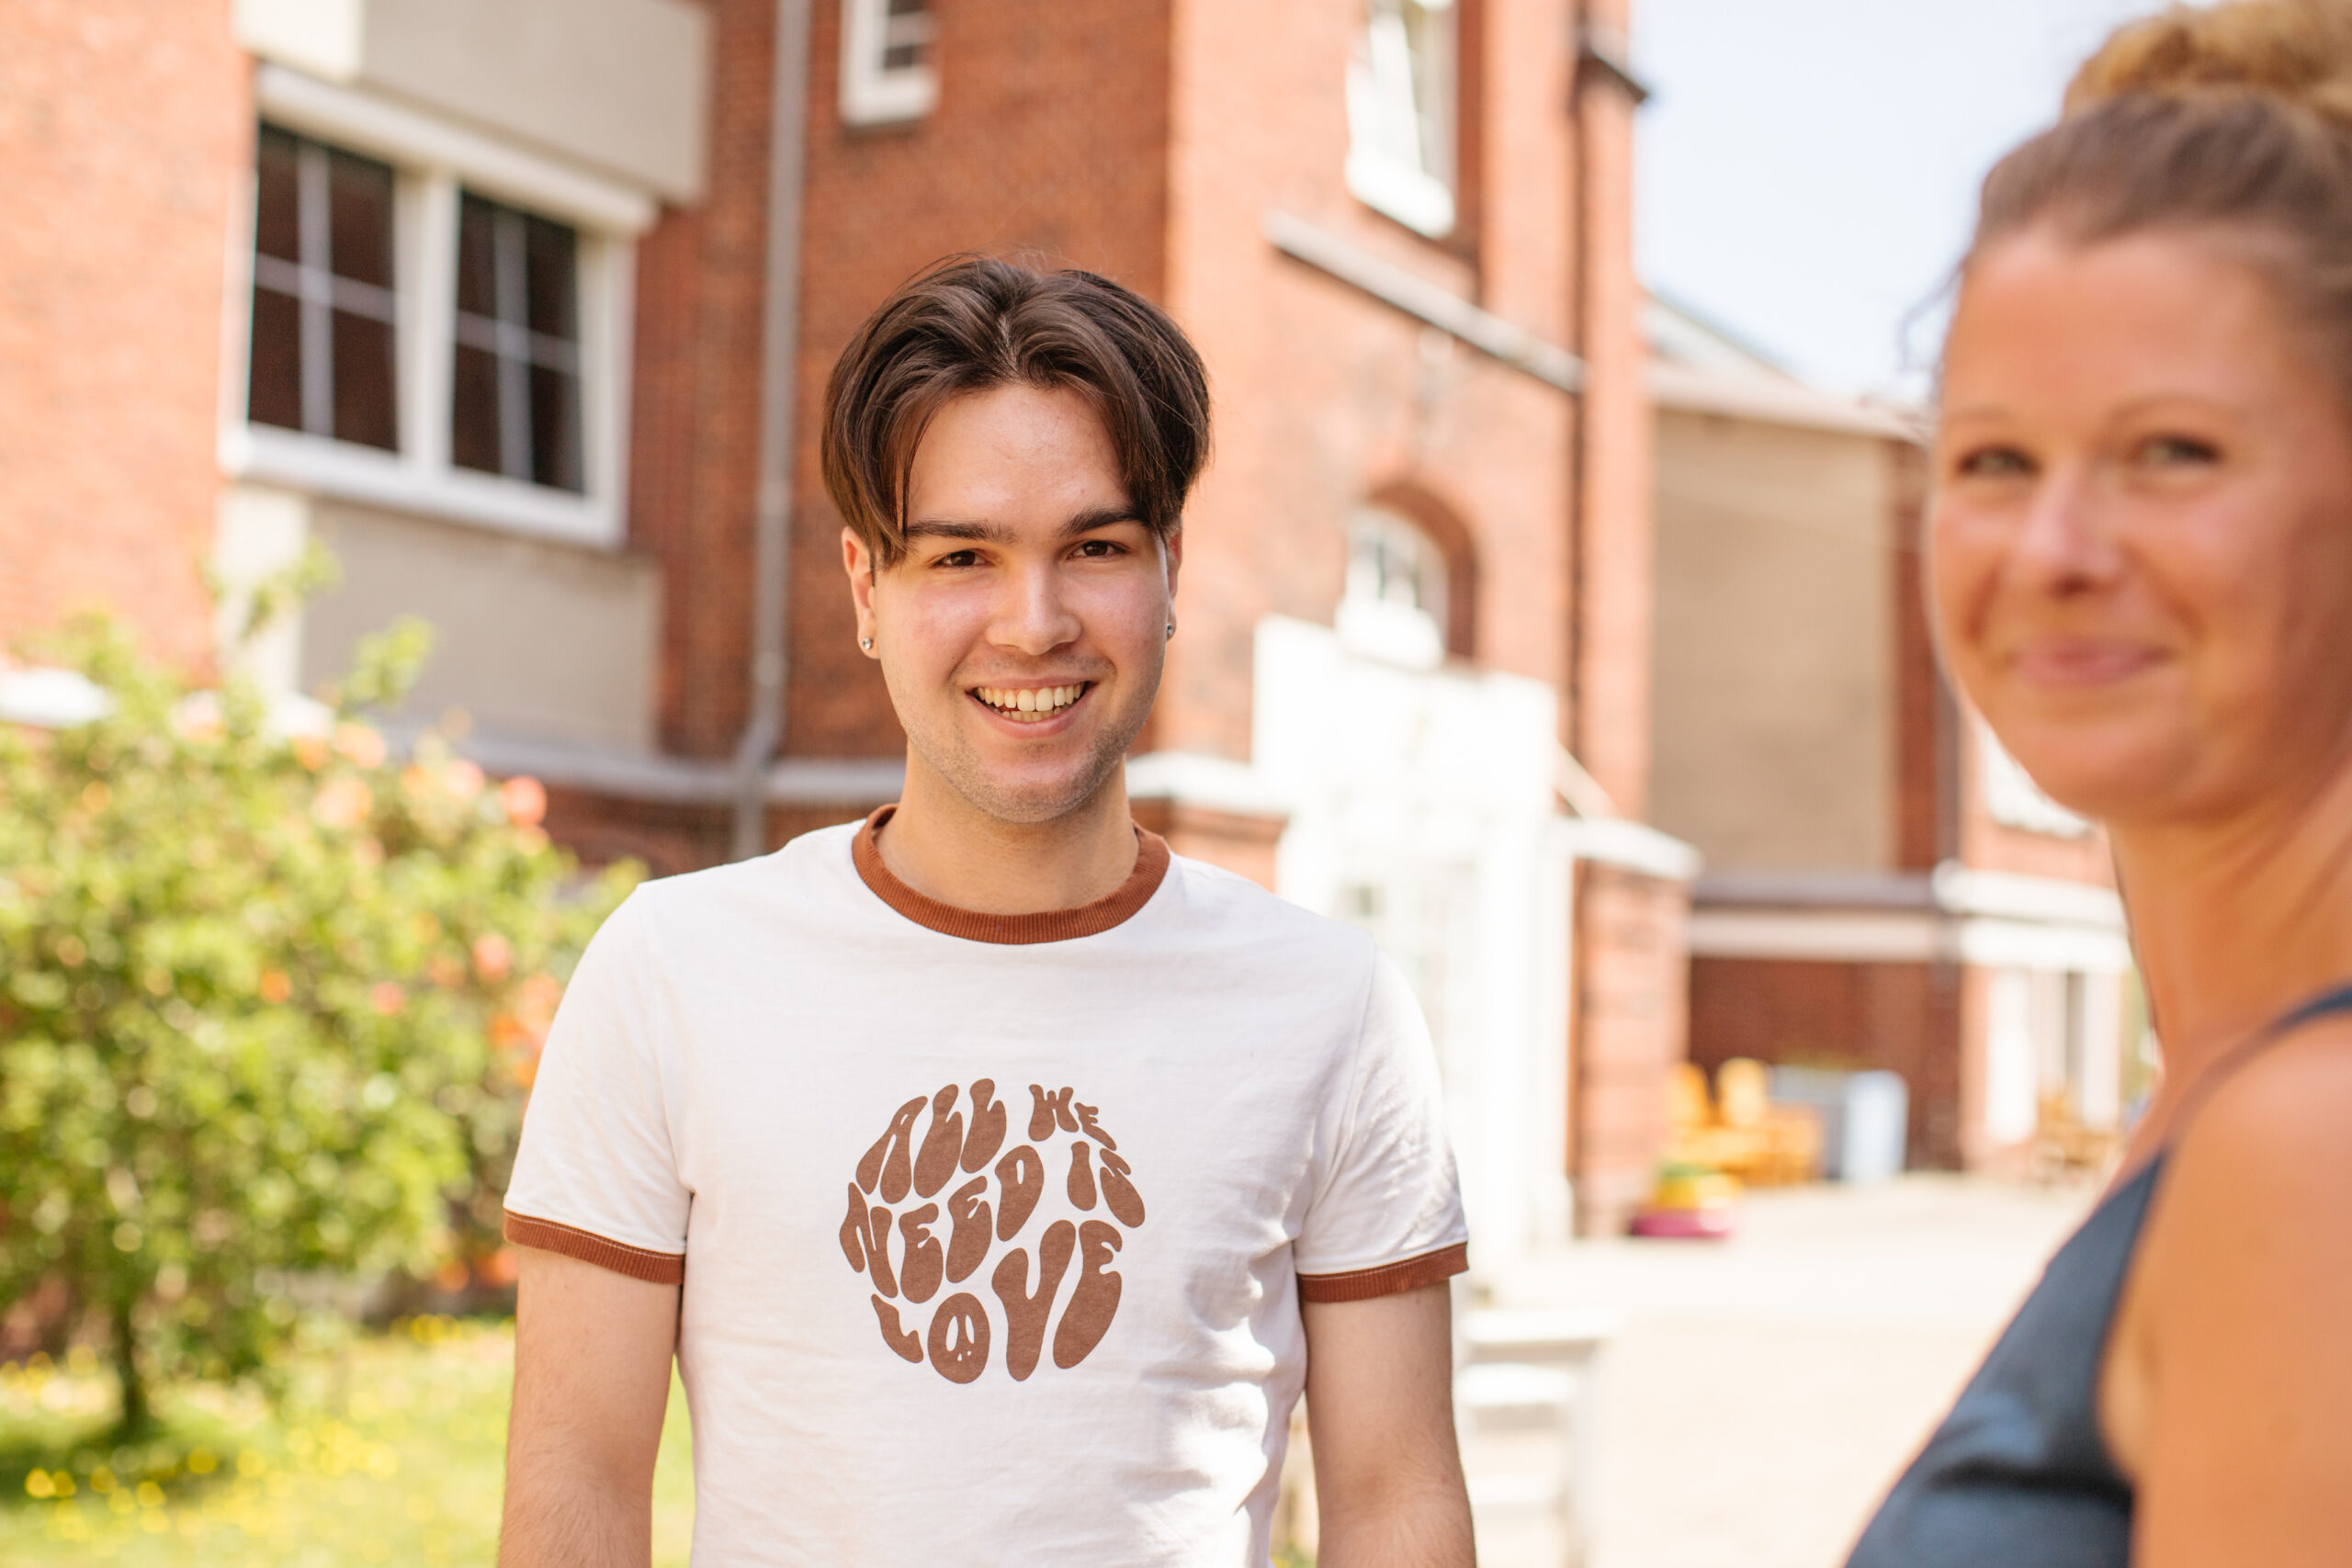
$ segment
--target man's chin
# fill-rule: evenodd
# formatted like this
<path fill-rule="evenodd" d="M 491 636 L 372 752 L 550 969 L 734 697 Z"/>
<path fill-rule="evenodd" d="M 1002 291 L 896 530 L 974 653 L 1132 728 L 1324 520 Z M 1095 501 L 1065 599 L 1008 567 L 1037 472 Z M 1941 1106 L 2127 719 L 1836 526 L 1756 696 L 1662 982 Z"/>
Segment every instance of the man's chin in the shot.
<path fill-rule="evenodd" d="M 1113 751 L 1108 757 L 1086 756 L 1060 768 L 994 771 L 973 758 L 958 759 L 956 765 L 935 769 L 951 788 L 977 812 L 1011 827 L 1040 827 L 1078 813 L 1097 799 L 1114 778 L 1124 754 Z"/>

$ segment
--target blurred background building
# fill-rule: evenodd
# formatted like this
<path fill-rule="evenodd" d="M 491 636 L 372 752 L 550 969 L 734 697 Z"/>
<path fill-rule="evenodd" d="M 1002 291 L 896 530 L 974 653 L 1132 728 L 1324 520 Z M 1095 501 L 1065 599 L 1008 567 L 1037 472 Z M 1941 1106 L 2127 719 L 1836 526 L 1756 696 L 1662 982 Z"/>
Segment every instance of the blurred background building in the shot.
<path fill-rule="evenodd" d="M 1737 341 L 1686 312 L 1653 304 L 1658 477 L 1655 819 L 1704 852 L 1690 927 L 1690 1056 L 1710 1069 L 1736 1057 L 1830 1070 L 1893 1070 L 1908 1085 L 1910 1159 L 1927 1167 L 2018 1168 L 2045 1131 L 2113 1132 L 2122 1111 L 2129 953 L 2105 845 L 2090 826 L 2043 797 L 1982 725 L 1962 712 L 1938 671 L 1924 609 L 1917 536 L 1925 479 L 1918 421 L 1813 391 Z"/>
<path fill-rule="evenodd" d="M 0 177 L 15 196 L 0 260 L 0 637 L 97 602 L 131 615 L 154 645 L 199 664 L 225 647 L 204 570 L 237 594 L 321 542 L 343 576 L 250 658 L 263 681 L 300 691 L 344 668 L 357 637 L 406 613 L 434 623 L 439 651 L 395 729 L 454 721 L 482 764 L 548 784 L 551 830 L 593 861 L 633 853 L 671 873 L 753 852 L 893 797 L 903 742 L 854 632 L 814 443 L 824 377 L 855 325 L 895 285 L 943 254 L 974 249 L 1100 271 L 1159 300 L 1200 343 L 1217 399 L 1217 457 L 1193 507 L 1167 687 L 1128 773 L 1139 817 L 1177 845 L 1377 933 L 1415 977 L 1438 1034 L 1487 1269 L 1580 1228 L 1613 1231 L 1647 1189 L 1664 1133 L 1665 1075 L 1684 1055 L 1896 1068 L 1912 1083 L 1914 1160 L 1992 1162 L 2028 1141 L 2052 1090 L 2093 1121 L 2116 1113 L 2123 942 L 2098 840 L 2030 792 L 1940 685 L 1914 591 L 1920 468 L 1909 426 L 1806 387 L 1635 285 L 1630 243 L 1632 123 L 1644 92 L 1626 66 L 1624 0 L 24 0 L 0 62 Z"/>

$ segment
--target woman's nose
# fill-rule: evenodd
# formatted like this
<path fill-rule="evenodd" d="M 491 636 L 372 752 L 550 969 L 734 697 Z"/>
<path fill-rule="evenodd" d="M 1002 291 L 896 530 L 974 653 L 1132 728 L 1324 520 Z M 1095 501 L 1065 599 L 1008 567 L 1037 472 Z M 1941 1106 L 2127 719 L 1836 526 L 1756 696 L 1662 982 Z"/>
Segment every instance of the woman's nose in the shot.
<path fill-rule="evenodd" d="M 2022 585 L 2051 592 L 2068 593 L 2110 581 L 2120 558 L 2111 535 L 2110 503 L 2086 472 L 2069 468 L 2054 468 L 2035 494 L 2009 547 L 2009 566 L 2012 578 Z"/>

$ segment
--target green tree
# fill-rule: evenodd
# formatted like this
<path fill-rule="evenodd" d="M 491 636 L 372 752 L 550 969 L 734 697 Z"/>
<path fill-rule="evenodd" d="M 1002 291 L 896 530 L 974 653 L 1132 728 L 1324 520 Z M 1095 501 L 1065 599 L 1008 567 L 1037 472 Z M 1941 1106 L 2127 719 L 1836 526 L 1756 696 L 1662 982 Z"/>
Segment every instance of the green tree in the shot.
<path fill-rule="evenodd" d="M 424 654 L 426 633 L 408 624 L 373 641 L 311 733 L 286 734 L 261 693 L 239 679 L 208 691 L 141 656 L 121 625 L 96 617 L 74 623 L 48 653 L 106 694 L 102 717 L 54 732 L 0 726 L 0 1304 L 49 1281 L 63 1285 L 77 1320 L 103 1323 L 121 1387 L 120 1432 L 147 1429 L 159 1379 L 267 1374 L 323 1281 L 487 1256 L 537 1044 L 577 953 L 634 878 L 625 867 L 586 884 L 537 825 L 546 796 L 530 779 L 493 784 L 430 734 L 400 758 L 356 715 L 397 697 Z"/>

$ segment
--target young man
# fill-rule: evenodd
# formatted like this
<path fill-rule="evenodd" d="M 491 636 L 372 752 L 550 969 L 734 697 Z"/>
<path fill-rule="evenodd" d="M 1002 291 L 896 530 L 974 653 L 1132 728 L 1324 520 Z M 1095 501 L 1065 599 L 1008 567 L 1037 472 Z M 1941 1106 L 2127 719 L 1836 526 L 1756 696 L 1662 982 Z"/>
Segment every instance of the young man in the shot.
<path fill-rule="evenodd" d="M 1473 1553 L 1450 1404 L 1448 1277 L 1464 1268 L 1464 1231 L 1425 1028 L 1408 992 L 1365 937 L 1170 851 L 1130 820 L 1122 762 L 1152 705 L 1173 620 L 1182 508 L 1208 447 L 1207 385 L 1195 352 L 1157 308 L 1100 277 L 965 258 L 902 288 L 859 333 L 832 377 L 823 447 L 862 649 L 877 660 L 910 746 L 903 799 L 858 824 L 806 835 L 764 859 L 647 886 L 611 919 L 582 964 L 546 1050 L 508 1201 L 507 1235 L 524 1249 L 502 1563 L 510 1568 L 640 1567 L 649 1560 L 650 1486 L 674 1348 L 695 1422 L 697 1565 L 1168 1564 L 1263 1568 L 1291 1406 L 1310 1399 L 1325 1568 L 1464 1568 Z"/>

